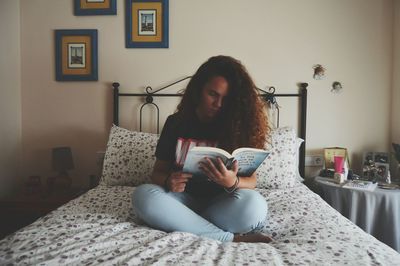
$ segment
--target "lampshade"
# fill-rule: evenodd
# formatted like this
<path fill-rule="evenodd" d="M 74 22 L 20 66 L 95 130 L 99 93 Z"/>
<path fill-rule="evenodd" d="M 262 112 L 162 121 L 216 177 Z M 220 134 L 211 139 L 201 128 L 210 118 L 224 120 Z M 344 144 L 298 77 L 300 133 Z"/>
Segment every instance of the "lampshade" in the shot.
<path fill-rule="evenodd" d="M 64 172 L 68 170 L 73 169 L 74 167 L 71 149 L 70 147 L 57 147 L 52 149 L 52 169 L 60 172 Z"/>

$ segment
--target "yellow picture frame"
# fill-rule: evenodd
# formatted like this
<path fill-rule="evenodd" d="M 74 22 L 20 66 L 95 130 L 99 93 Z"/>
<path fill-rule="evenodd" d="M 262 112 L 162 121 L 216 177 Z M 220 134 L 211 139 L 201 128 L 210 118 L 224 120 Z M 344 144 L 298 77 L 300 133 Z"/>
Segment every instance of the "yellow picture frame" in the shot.
<path fill-rule="evenodd" d="M 324 148 L 324 155 L 325 169 L 334 169 L 334 158 L 335 156 L 339 156 L 344 157 L 347 163 L 348 167 L 350 167 L 350 162 L 347 149 L 342 147 L 326 147 L 328 148 Z"/>
<path fill-rule="evenodd" d="M 169 48 L 169 0 L 126 0 L 126 25 L 125 29 L 126 33 L 126 48 Z"/>
<path fill-rule="evenodd" d="M 116 15 L 117 13 L 117 0 L 74 0 L 74 15 L 77 16 L 100 15 Z"/>
<path fill-rule="evenodd" d="M 61 29 L 59 30 L 55 30 L 55 51 L 56 81 L 98 81 L 98 58 L 97 29 Z"/>

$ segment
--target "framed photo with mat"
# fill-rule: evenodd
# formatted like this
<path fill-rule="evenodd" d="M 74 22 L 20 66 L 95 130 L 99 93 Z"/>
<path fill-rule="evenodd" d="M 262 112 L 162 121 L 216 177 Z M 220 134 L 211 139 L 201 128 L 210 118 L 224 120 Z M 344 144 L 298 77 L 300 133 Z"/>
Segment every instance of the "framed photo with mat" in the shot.
<path fill-rule="evenodd" d="M 126 24 L 125 28 L 126 32 L 126 48 L 169 48 L 169 12 L 168 8 L 169 4 L 168 0 L 126 0 Z"/>
<path fill-rule="evenodd" d="M 117 0 L 74 0 L 74 15 L 77 16 L 98 15 L 116 15 L 117 13 L 117 3 L 116 5 Z"/>
<path fill-rule="evenodd" d="M 56 81 L 98 81 L 98 68 L 97 64 L 98 60 L 97 33 L 97 29 L 84 29 L 74 30 L 55 30 L 55 37 Z"/>
<path fill-rule="evenodd" d="M 385 182 L 389 181 L 390 183 L 390 178 L 389 174 L 390 170 L 390 160 L 389 153 L 383 152 L 373 152 L 369 151 L 364 153 L 363 156 L 362 166 L 363 178 L 370 180 L 375 180 L 379 182 Z"/>

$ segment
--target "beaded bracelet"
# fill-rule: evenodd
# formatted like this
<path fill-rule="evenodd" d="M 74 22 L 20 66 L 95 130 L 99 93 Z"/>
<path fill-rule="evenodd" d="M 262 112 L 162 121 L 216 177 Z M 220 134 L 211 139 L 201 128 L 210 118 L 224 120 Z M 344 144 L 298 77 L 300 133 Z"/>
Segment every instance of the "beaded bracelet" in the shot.
<path fill-rule="evenodd" d="M 224 186 L 224 190 L 228 193 L 232 193 L 238 189 L 238 184 L 239 186 L 240 177 L 239 179 L 238 175 L 234 185 L 232 187 L 228 188 L 225 188 Z"/>

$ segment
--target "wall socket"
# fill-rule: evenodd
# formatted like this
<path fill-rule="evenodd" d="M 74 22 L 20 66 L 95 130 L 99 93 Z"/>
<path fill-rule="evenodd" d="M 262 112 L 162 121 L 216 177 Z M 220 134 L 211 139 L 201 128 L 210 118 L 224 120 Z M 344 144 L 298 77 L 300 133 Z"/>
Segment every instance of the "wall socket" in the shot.
<path fill-rule="evenodd" d="M 322 155 L 306 155 L 305 160 L 305 166 L 323 166 L 324 162 L 323 157 Z"/>

